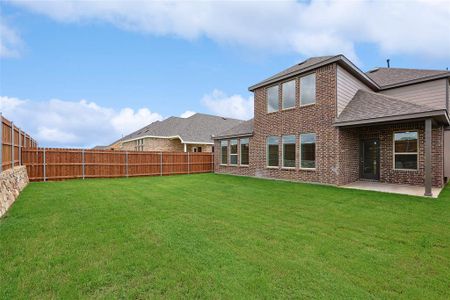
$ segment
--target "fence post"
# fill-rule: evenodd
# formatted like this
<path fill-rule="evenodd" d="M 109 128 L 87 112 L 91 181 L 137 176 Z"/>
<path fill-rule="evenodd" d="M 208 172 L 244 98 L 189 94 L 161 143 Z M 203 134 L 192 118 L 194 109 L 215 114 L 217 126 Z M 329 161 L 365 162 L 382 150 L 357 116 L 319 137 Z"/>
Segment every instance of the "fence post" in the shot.
<path fill-rule="evenodd" d="M 188 167 L 188 174 L 190 174 L 190 156 L 188 151 L 187 153 Z"/>
<path fill-rule="evenodd" d="M 163 174 L 163 154 L 164 153 L 160 152 L 160 176 L 164 175 Z"/>
<path fill-rule="evenodd" d="M 15 142 L 14 141 L 14 125 L 12 121 L 11 124 L 11 167 L 13 170 L 14 166 L 14 146 Z"/>
<path fill-rule="evenodd" d="M 43 169 L 44 183 L 46 180 L 46 149 L 44 146 L 43 151 Z"/>
<path fill-rule="evenodd" d="M 126 177 L 129 177 L 128 162 L 128 151 L 126 151 L 125 154 L 125 161 L 126 167 L 125 165 L 126 169 Z"/>
<path fill-rule="evenodd" d="M 82 178 L 84 181 L 85 177 L 85 151 L 86 150 L 82 149 Z"/>
<path fill-rule="evenodd" d="M 21 130 L 19 127 L 19 145 L 18 145 L 19 165 L 20 166 L 22 165 L 22 161 L 21 157 L 22 155 L 21 150 L 22 152 L 22 143 Z"/>
<path fill-rule="evenodd" d="M 0 174 L 3 170 L 2 171 L 3 166 L 2 154 L 3 148 L 3 121 L 2 112 L 0 112 Z"/>

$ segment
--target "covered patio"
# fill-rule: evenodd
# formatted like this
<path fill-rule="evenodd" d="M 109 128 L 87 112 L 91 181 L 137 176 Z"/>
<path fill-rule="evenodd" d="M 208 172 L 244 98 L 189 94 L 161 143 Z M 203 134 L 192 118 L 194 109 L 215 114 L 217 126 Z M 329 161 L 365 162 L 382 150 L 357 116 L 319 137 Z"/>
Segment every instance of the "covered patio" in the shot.
<path fill-rule="evenodd" d="M 377 181 L 364 181 L 360 180 L 355 182 L 341 186 L 343 188 L 374 191 L 389 193 L 401 194 L 415 196 L 424 196 L 424 187 L 415 185 L 396 184 L 379 182 Z M 428 197 L 437 198 L 443 189 L 443 188 L 436 187 L 432 187 L 431 196 Z"/>
<path fill-rule="evenodd" d="M 421 196 L 437 197 L 445 183 L 444 174 L 444 127 L 449 125 L 449 120 L 445 110 L 415 104 L 387 96 L 366 92 L 359 91 L 336 120 L 335 126 L 339 128 L 340 146 L 341 150 L 340 161 L 343 176 L 339 185 L 344 187 Z"/>

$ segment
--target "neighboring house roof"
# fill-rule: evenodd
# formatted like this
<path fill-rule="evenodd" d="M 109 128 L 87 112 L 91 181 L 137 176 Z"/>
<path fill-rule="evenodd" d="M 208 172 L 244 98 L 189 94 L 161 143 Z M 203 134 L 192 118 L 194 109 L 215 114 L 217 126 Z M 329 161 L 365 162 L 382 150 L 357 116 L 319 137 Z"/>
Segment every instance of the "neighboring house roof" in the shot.
<path fill-rule="evenodd" d="M 358 90 L 355 95 L 336 120 L 335 125 L 338 126 L 345 126 L 381 122 L 402 120 L 418 118 L 433 117 L 439 117 L 443 122 L 448 124 L 448 118 L 445 110 L 441 109 L 441 110 L 426 106 L 416 104 L 388 96 L 372 92 L 362 90 Z"/>
<path fill-rule="evenodd" d="M 213 139 L 221 139 L 231 137 L 245 136 L 249 136 L 253 135 L 253 119 L 247 121 L 245 121 L 234 127 L 224 131 L 220 133 L 215 136 L 213 136 Z"/>
<path fill-rule="evenodd" d="M 365 73 L 383 89 L 390 87 L 423 81 L 426 80 L 431 80 L 450 76 L 450 72 L 445 70 L 426 70 L 416 69 L 394 68 L 379 68 Z"/>
<path fill-rule="evenodd" d="M 101 146 L 99 145 L 94 147 L 91 149 L 96 150 L 103 150 L 110 149 L 110 147 L 108 146 Z"/>
<path fill-rule="evenodd" d="M 185 143 L 196 143 L 207 144 L 212 143 L 211 136 L 240 124 L 240 123 L 244 121 L 235 119 L 198 113 L 187 118 L 171 117 L 162 121 L 156 121 L 118 140 L 123 142 L 126 141 L 133 140 L 145 137 L 180 138 Z"/>

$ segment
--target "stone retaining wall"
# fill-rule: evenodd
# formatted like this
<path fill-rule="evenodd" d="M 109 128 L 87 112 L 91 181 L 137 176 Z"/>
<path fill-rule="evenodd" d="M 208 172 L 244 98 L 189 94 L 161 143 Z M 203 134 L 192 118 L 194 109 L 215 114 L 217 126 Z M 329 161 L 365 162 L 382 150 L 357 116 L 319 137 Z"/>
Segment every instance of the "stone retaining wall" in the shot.
<path fill-rule="evenodd" d="M 0 174 L 0 217 L 4 215 L 11 205 L 12 205 L 19 195 L 20 192 L 26 187 L 29 182 L 27 171 L 25 166 L 18 166 L 13 169 L 9 169 L 4 171 Z"/>

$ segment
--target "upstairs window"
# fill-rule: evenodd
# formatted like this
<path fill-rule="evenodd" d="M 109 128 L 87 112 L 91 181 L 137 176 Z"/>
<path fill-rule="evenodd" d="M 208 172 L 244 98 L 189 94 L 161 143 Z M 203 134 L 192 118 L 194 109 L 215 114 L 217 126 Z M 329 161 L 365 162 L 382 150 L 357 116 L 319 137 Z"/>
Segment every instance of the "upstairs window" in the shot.
<path fill-rule="evenodd" d="M 271 136 L 267 138 L 267 166 L 270 167 L 278 167 L 279 165 L 279 137 L 273 136 Z"/>
<path fill-rule="evenodd" d="M 240 164 L 243 165 L 248 165 L 249 163 L 249 138 L 242 138 L 244 139 L 240 139 Z"/>
<path fill-rule="evenodd" d="M 278 96 L 279 94 L 279 89 L 278 85 L 276 86 L 274 86 L 267 88 L 266 92 L 267 94 L 267 111 L 268 113 L 278 111 L 279 109 L 279 100 Z"/>
<path fill-rule="evenodd" d="M 283 156 L 282 154 L 283 160 L 283 167 L 288 168 L 295 168 L 296 139 L 296 135 L 288 135 L 282 137 L 282 142 L 283 146 L 282 150 Z"/>
<path fill-rule="evenodd" d="M 316 76 L 314 73 L 303 77 L 301 77 L 300 82 L 300 106 L 305 105 L 314 104 L 316 101 Z"/>
<path fill-rule="evenodd" d="M 300 168 L 305 169 L 315 169 L 316 167 L 316 134 L 312 133 L 307 133 L 309 134 L 301 134 L 300 137 Z"/>
<path fill-rule="evenodd" d="M 233 165 L 237 165 L 238 161 L 238 144 L 236 139 L 232 139 L 234 140 L 230 140 L 230 164 Z"/>
<path fill-rule="evenodd" d="M 144 149 L 144 139 L 139 139 L 135 141 L 135 151 L 143 151 Z"/>
<path fill-rule="evenodd" d="M 295 80 L 291 80 L 293 81 L 286 82 L 282 84 L 282 109 L 287 109 L 295 107 L 295 90 L 296 84 Z"/>
<path fill-rule="evenodd" d="M 414 131 L 410 132 L 400 132 L 394 133 L 394 168 L 398 170 L 417 170 L 418 164 L 418 132 Z"/>
<path fill-rule="evenodd" d="M 228 141 L 221 141 L 221 164 L 227 165 L 226 164 L 228 163 L 227 158 L 228 160 Z"/>

